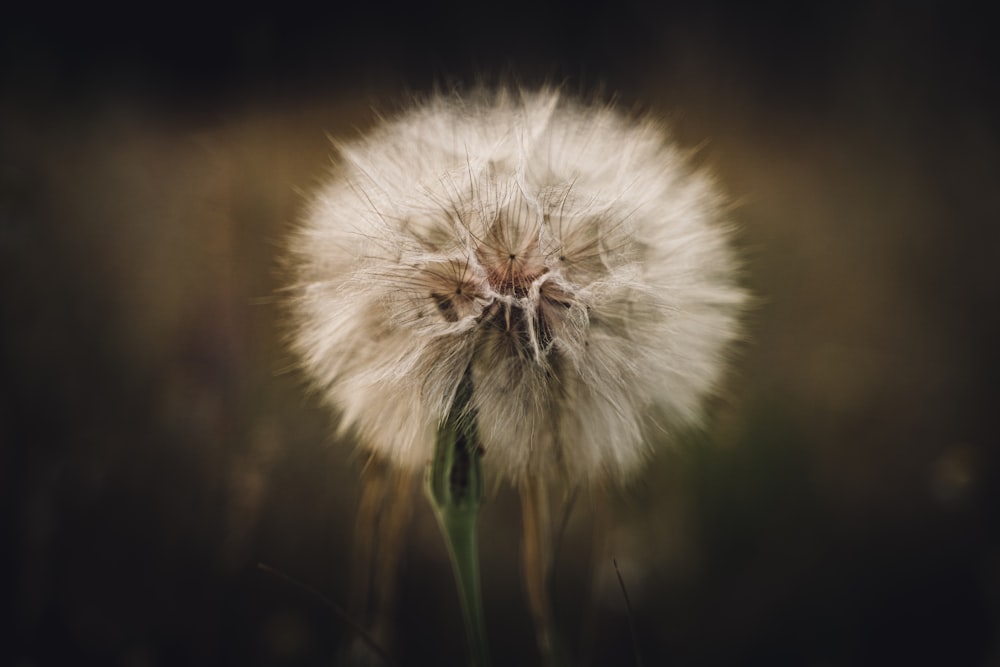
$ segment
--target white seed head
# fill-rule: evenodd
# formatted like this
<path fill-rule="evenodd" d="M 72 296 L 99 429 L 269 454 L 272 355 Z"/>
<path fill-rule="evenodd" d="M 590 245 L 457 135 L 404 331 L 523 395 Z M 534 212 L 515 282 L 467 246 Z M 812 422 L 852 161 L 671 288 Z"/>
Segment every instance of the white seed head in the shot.
<path fill-rule="evenodd" d="M 722 219 L 725 204 L 709 176 L 692 168 L 655 122 L 630 120 L 610 107 L 585 105 L 548 90 L 434 98 L 373 130 L 366 138 L 340 146 L 337 172 L 316 197 L 290 248 L 296 274 L 291 343 L 318 389 L 340 413 L 341 428 L 353 431 L 364 447 L 406 468 L 422 467 L 432 456 L 436 427 L 447 415 L 465 371 L 471 366 L 474 408 L 486 468 L 517 483 L 532 475 L 560 476 L 577 481 L 621 481 L 638 469 L 648 452 L 650 415 L 656 414 L 680 425 L 699 422 L 702 402 L 720 380 L 726 347 L 734 340 L 745 294 L 736 284 L 736 264 Z"/>

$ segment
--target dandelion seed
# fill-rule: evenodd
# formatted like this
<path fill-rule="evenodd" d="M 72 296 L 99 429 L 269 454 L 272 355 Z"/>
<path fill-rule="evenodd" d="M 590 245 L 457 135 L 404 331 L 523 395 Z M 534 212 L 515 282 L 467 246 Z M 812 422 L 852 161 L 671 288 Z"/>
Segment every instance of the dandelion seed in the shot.
<path fill-rule="evenodd" d="M 339 146 L 340 163 L 331 181 L 318 193 L 291 246 L 297 277 L 292 343 L 313 381 L 365 448 L 404 469 L 422 469 L 432 457 L 437 426 L 446 419 L 466 370 L 471 369 L 473 392 L 469 404 L 475 412 L 486 470 L 519 484 L 533 478 L 561 478 L 577 483 L 620 482 L 637 472 L 650 451 L 650 414 L 662 415 L 669 424 L 697 424 L 703 401 L 717 386 L 746 295 L 735 283 L 736 262 L 728 244 L 723 201 L 709 175 L 691 168 L 655 122 L 630 120 L 609 107 L 586 105 L 549 90 L 536 93 L 503 92 L 469 97 L 435 97 L 375 129 L 365 138 Z"/>

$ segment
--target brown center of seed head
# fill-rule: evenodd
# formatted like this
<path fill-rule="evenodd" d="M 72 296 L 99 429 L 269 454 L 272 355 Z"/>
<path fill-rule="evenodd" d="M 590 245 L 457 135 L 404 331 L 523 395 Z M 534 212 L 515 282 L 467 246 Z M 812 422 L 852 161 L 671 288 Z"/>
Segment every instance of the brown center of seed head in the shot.
<path fill-rule="evenodd" d="M 544 262 L 544 257 L 540 251 L 537 234 L 518 238 L 514 235 L 502 235 L 493 234 L 477 247 L 476 252 L 478 260 L 486 270 L 487 280 L 494 291 L 520 298 L 527 296 L 533 282 L 549 271 Z"/>

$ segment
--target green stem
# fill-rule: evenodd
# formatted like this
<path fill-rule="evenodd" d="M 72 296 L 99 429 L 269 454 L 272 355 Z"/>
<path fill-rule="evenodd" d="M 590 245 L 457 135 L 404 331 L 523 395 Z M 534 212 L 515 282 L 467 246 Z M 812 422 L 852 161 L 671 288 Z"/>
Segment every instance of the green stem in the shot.
<path fill-rule="evenodd" d="M 489 660 L 482 608 L 477 551 L 477 541 L 475 521 L 438 516 L 447 542 L 462 605 L 462 609 L 471 655 L 471 664 L 480 667 L 488 667 Z"/>
<path fill-rule="evenodd" d="M 426 482 L 426 492 L 442 530 L 450 557 L 459 593 L 471 654 L 471 664 L 475 667 L 489 667 L 489 657 L 482 608 L 478 563 L 477 524 L 482 498 L 483 484 L 481 460 L 475 416 L 469 405 L 472 392 L 471 372 L 466 371 L 450 413 L 438 429 L 434 457 L 429 467 Z"/>

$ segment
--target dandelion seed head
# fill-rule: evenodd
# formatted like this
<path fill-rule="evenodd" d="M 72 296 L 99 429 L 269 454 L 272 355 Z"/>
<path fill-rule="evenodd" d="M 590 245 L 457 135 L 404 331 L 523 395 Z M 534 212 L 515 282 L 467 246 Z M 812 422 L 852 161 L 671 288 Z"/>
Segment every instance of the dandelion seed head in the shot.
<path fill-rule="evenodd" d="M 612 108 L 584 104 L 546 90 L 433 98 L 373 130 L 366 138 L 339 146 L 340 159 L 333 177 L 317 194 L 290 247 L 296 275 L 291 342 L 309 376 L 340 416 L 341 429 L 352 429 L 364 447 L 404 467 L 421 468 L 432 455 L 436 426 L 446 417 L 467 367 L 472 371 L 474 409 L 487 468 L 517 483 L 534 474 L 586 481 L 623 480 L 640 468 L 649 451 L 649 416 L 654 410 L 676 425 L 698 424 L 704 399 L 717 388 L 746 296 L 736 283 L 737 263 L 728 243 L 723 200 L 709 175 L 692 168 L 655 122 L 628 119 Z"/>

